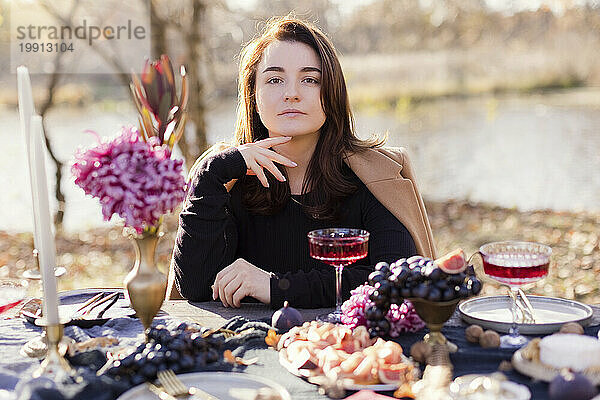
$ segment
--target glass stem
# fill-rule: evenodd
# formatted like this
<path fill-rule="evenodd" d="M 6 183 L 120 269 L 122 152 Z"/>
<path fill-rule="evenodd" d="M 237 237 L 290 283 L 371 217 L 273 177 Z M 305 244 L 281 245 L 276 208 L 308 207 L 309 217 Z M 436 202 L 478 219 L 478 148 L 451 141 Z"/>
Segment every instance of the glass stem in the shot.
<path fill-rule="evenodd" d="M 518 295 L 519 297 L 518 289 L 511 286 L 510 289 L 512 291 L 513 295 L 511 301 L 512 323 L 509 333 L 511 337 L 518 337 L 519 333 L 517 321 L 518 315 L 518 311 L 516 301 Z"/>
<path fill-rule="evenodd" d="M 335 312 L 337 313 L 341 313 L 342 297 L 341 290 L 342 292 L 342 278 L 343 266 L 335 266 L 336 274 L 336 308 Z"/>

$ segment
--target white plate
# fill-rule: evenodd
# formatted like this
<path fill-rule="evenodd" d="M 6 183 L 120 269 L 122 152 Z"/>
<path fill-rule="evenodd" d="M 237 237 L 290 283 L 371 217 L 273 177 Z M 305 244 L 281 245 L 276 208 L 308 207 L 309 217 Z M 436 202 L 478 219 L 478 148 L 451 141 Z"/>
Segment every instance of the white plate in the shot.
<path fill-rule="evenodd" d="M 103 292 L 103 291 L 108 292 L 117 292 L 115 291 L 123 292 L 123 288 L 83 288 L 81 289 L 76 289 L 59 292 L 58 294 L 60 298 L 68 298 L 76 296 L 85 295 L 89 294 L 92 295 Z"/>
<path fill-rule="evenodd" d="M 258 390 L 265 387 L 273 389 L 279 394 L 282 400 L 291 400 L 291 396 L 284 387 L 268 379 L 261 377 L 245 373 L 223 372 L 197 372 L 177 375 L 186 385 L 196 387 L 222 400 L 239 400 L 241 397 L 235 396 L 235 392 L 230 393 L 230 389 L 241 389 L 246 392 L 249 389 Z M 117 400 L 156 400 L 157 396 L 148 390 L 146 384 L 141 384 L 129 390 L 121 395 Z"/>
<path fill-rule="evenodd" d="M 531 295 L 527 296 L 533 306 L 536 323 L 532 324 L 518 324 L 520 333 L 533 335 L 557 332 L 563 324 L 569 322 L 577 322 L 586 327 L 590 322 L 594 311 L 588 306 L 579 302 L 558 298 Z M 512 321 L 512 315 L 510 311 L 510 298 L 506 296 L 487 296 L 468 300 L 459 305 L 458 309 L 462 319 L 471 324 L 476 324 L 501 332 L 509 332 Z"/>
<path fill-rule="evenodd" d="M 496 400 L 527 400 L 531 399 L 531 392 L 527 386 L 507 380 L 499 382 L 502 392 L 501 397 L 497 397 Z M 453 385 L 451 385 L 451 392 L 453 388 L 455 393 L 459 393 L 462 388 L 467 386 L 475 379 L 485 375 L 470 374 L 468 375 L 464 375 L 455 379 Z M 472 398 L 478 398 L 474 394 Z"/>
<path fill-rule="evenodd" d="M 392 391 L 398 388 L 398 384 L 380 384 L 364 385 L 360 385 L 348 382 L 343 382 L 344 389 L 357 391 L 362 390 L 383 391 Z"/>
<path fill-rule="evenodd" d="M 523 356 L 523 349 L 519 349 L 512 355 L 512 363 L 515 369 L 522 374 L 542 381 L 549 382 L 553 380 L 560 372 L 560 370 L 536 361 L 529 360 Z M 580 372 L 585 376 L 595 385 L 600 385 L 600 373 L 585 370 Z"/>
<path fill-rule="evenodd" d="M 355 384 L 351 379 L 343 379 L 342 384 L 343 388 L 347 390 L 360 390 L 385 391 L 390 391 L 395 390 L 400 386 L 397 384 L 377 384 L 365 385 Z M 279 351 L 279 360 L 281 365 L 294 375 L 305 378 L 322 375 L 312 370 L 303 369 L 301 370 L 296 369 L 288 359 L 286 349 L 284 348 Z"/>

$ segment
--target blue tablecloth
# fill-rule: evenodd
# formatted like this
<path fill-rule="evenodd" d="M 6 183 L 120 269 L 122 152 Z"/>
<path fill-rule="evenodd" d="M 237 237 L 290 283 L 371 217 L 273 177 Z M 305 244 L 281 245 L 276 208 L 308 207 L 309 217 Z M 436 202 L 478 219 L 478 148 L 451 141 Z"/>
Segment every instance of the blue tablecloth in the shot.
<path fill-rule="evenodd" d="M 76 399 L 85 399 L 112 400 L 132 387 L 105 376 L 96 377 L 95 372 L 100 365 L 91 368 L 78 366 L 77 371 L 84 379 L 78 383 L 70 381 L 57 384 L 46 378 L 31 379 L 31 374 L 39 365 L 39 361 L 19 354 L 21 347 L 29 340 L 39 336 L 42 332 L 40 328 L 20 318 L 0 320 L 0 400 L 11 399 L 27 400 Z M 227 322 L 225 328 L 240 332 L 255 327 L 253 332 L 224 340 L 224 349 L 231 349 L 235 356 L 260 357 L 260 362 L 250 366 L 232 365 L 223 361 L 208 364 L 203 367 L 196 367 L 191 371 L 231 371 L 244 372 L 264 377 L 281 384 L 293 394 L 293 398 L 310 399 L 327 399 L 318 393 L 317 387 L 291 374 L 280 366 L 276 351 L 267 348 L 264 339 L 270 326 L 264 321 L 249 321 L 242 317 L 234 317 Z M 79 342 L 93 337 L 110 336 L 120 339 L 119 346 L 132 346 L 143 339 L 143 328 L 139 320 L 131 317 L 133 311 L 122 297 L 106 314 L 111 319 L 103 325 L 84 329 L 74 326 L 65 326 L 65 335 Z M 89 292 L 61 297 L 61 315 L 77 308 L 76 304 L 80 304 L 92 296 Z M 182 321 L 162 313 L 154 319 L 153 325 L 162 324 L 173 331 Z M 98 355 L 88 351 L 79 356 L 87 359 L 72 359 L 74 364 L 92 361 L 98 364 Z"/>
<path fill-rule="evenodd" d="M 33 380 L 29 378 L 34 369 L 39 365 L 39 361 L 21 356 L 19 351 L 24 343 L 40 334 L 41 329 L 21 319 L 0 319 L 0 399 L 9 398 L 28 399 L 114 399 L 130 387 L 105 377 L 96 377 L 92 369 L 80 367 L 77 371 L 85 377 L 84 383 L 61 385 L 57 386 L 44 377 Z M 295 399 L 325 399 L 326 397 L 319 394 L 316 387 L 292 375 L 279 365 L 277 352 L 267 348 L 260 334 L 243 342 L 229 341 L 229 348 L 235 349 L 234 354 L 248 358 L 258 356 L 261 363 L 246 367 L 238 366 L 234 367 L 226 363 L 215 363 L 201 370 L 237 370 L 269 378 L 285 386 Z M 451 355 L 455 376 L 473 373 L 490 373 L 496 371 L 502 361 L 510 361 L 513 351 L 498 349 L 483 349 L 466 341 L 464 335 L 464 326 L 456 315 L 444 329 L 443 333 L 459 347 L 459 351 Z M 122 345 L 131 345 L 142 338 L 142 326 L 138 320 L 127 316 L 132 311 L 124 304 L 112 311 L 111 320 L 104 325 L 86 329 L 75 327 L 65 327 L 65 334 L 78 341 L 97 336 L 111 336 L 119 338 Z M 547 399 L 548 383 L 535 382 L 513 370 L 505 373 L 510 380 L 527 385 L 532 392 L 532 399 Z M 246 329 L 243 325 L 253 324 L 266 332 L 268 325 L 263 322 L 249 322 L 242 317 L 231 319 L 228 326 L 233 329 Z M 412 334 L 405 334 L 397 339 L 407 353 L 412 344 L 421 339 L 425 331 Z M 164 324 L 173 329 L 181 322 L 167 315 L 162 315 L 155 318 L 155 324 Z M 586 328 L 586 334 L 596 335 L 600 327 L 596 325 Z M 598 308 L 595 308 L 594 324 L 598 323 L 599 318 Z"/>

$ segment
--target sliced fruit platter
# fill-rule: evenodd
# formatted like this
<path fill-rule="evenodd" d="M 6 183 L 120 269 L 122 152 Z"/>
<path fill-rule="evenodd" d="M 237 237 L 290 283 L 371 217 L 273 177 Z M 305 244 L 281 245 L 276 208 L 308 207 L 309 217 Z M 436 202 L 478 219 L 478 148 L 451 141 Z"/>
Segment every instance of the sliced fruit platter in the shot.
<path fill-rule="evenodd" d="M 403 384 L 416 381 L 420 372 L 413 362 L 404 355 L 402 347 L 397 343 L 379 338 L 371 338 L 365 326 L 358 326 L 353 330 L 346 326 L 314 321 L 295 327 L 280 337 L 277 346 L 280 362 L 283 366 L 295 375 L 308 378 L 316 376 L 325 376 L 333 380 L 341 380 L 345 388 L 354 390 L 364 388 L 375 390 L 393 390 Z"/>

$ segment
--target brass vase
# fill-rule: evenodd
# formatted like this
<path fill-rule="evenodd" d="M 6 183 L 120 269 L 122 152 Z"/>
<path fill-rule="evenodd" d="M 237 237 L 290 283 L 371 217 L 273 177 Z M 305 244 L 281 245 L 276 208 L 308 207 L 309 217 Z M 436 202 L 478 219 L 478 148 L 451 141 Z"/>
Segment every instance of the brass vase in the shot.
<path fill-rule="evenodd" d="M 431 332 L 424 336 L 423 340 L 433 346 L 439 344 L 447 346 L 449 352 L 457 352 L 457 346 L 453 343 L 447 340 L 445 336 L 440 332 L 444 324 L 453 314 L 460 300 L 461 299 L 456 299 L 448 301 L 438 302 L 426 300 L 419 298 L 409 298 L 417 313 L 427 326 Z"/>
<path fill-rule="evenodd" d="M 162 234 L 157 228 L 150 231 L 146 231 L 141 235 L 130 235 L 136 254 L 136 260 L 133 268 L 125 278 L 124 283 L 129 299 L 131 305 L 144 327 L 145 332 L 150 327 L 153 319 L 160 309 L 165 298 L 167 283 L 167 277 L 159 271 L 156 264 L 155 251 L 159 240 Z"/>

